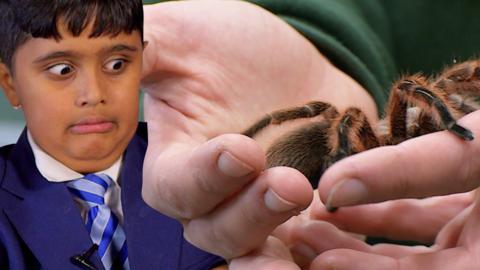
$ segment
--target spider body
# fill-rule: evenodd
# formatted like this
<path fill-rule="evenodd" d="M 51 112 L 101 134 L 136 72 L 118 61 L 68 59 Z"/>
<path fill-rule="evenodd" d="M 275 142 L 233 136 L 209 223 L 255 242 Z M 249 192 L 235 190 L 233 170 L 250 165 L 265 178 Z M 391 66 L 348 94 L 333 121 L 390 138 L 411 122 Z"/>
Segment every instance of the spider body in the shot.
<path fill-rule="evenodd" d="M 287 121 L 303 118 L 310 118 L 322 116 L 320 120 L 306 124 L 285 134 L 272 143 L 267 152 L 267 167 L 284 166 L 296 168 L 306 176 L 315 188 L 321 176 L 326 169 L 340 159 L 375 147 L 398 144 L 406 140 L 426 134 L 446 129 L 465 141 L 473 140 L 473 135 L 471 131 L 457 124 L 456 120 L 463 116 L 480 108 L 478 101 L 480 94 L 480 60 L 472 60 L 454 65 L 446 69 L 438 76 L 429 78 L 419 74 L 404 77 L 391 86 L 389 99 L 384 116 L 376 126 L 372 126 L 363 112 L 359 108 L 351 107 L 340 113 L 337 109 L 328 103 L 320 101 L 312 101 L 302 106 L 288 108 L 272 112 L 255 123 L 242 134 L 253 138 L 263 129 L 270 125 L 279 125 Z"/>

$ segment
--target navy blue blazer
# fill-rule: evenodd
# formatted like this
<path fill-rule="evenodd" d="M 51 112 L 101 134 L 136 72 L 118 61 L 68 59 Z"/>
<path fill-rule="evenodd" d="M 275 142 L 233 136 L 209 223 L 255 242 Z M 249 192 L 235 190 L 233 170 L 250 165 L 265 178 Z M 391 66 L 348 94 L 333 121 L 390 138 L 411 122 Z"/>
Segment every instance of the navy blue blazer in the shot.
<path fill-rule="evenodd" d="M 28 143 L 25 129 L 17 143 L 0 148 L 0 269 L 63 269 L 82 269 L 72 263 L 70 258 L 89 249 L 93 244 L 84 226 L 79 210 L 64 183 L 52 183 L 43 178 L 36 167 L 32 150 Z M 122 186 L 121 194 L 124 217 L 124 228 L 127 238 L 130 265 L 132 270 L 165 269 L 209 269 L 222 263 L 222 259 L 194 247 L 184 240 L 182 225 L 175 220 L 161 214 L 149 207 L 141 198 L 142 168 L 147 145 L 146 124 L 140 123 L 137 132 L 125 151 L 123 166 L 120 174 Z M 104 269 L 96 253 L 89 258 L 97 269 Z"/>

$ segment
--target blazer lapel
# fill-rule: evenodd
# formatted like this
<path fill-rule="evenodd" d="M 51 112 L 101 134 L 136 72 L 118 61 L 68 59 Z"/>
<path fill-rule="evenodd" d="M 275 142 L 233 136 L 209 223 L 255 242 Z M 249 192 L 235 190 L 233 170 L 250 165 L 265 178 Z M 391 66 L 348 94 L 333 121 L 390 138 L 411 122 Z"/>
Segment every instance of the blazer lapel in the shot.
<path fill-rule="evenodd" d="M 13 150 L 11 158 L 13 162 L 8 164 L 4 182 L 2 186 L 20 199 L 11 203 L 4 211 L 23 240 L 43 267 L 47 269 L 80 269 L 72 264 L 70 257 L 83 253 L 93 245 L 83 223 L 79 211 L 70 194 L 63 183 L 51 183 L 44 179 L 36 168 L 32 152 L 27 140 L 25 130 Z M 104 269 L 97 255 L 93 255 L 90 260 L 98 269 Z"/>
<path fill-rule="evenodd" d="M 124 227 L 126 232 L 130 266 L 131 269 L 178 269 L 180 262 L 180 253 L 182 248 L 183 238 L 183 231 L 182 227 L 178 222 L 155 211 L 144 202 L 141 196 L 143 159 L 145 155 L 146 143 L 136 135 L 127 149 L 121 173 L 122 197 L 122 206 L 124 214 Z"/>

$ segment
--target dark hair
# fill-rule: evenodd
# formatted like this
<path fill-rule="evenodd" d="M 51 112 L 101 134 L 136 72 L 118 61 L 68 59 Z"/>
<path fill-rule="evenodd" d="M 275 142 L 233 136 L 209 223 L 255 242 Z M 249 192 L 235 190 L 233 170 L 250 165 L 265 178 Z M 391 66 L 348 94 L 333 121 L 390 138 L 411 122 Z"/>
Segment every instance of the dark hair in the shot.
<path fill-rule="evenodd" d="M 31 38 L 54 38 L 58 40 L 62 38 L 58 31 L 58 26 L 59 20 L 66 25 L 66 27 L 71 34 L 78 37 L 88 25 L 89 23 L 93 22 L 93 28 L 90 37 L 97 37 L 105 35 L 109 35 L 114 36 L 124 32 L 129 34 L 136 30 L 140 32 L 143 40 L 143 6 L 141 0 L 0 0 L 0 60 L 12 70 L 12 58 L 17 48 L 22 45 Z"/>

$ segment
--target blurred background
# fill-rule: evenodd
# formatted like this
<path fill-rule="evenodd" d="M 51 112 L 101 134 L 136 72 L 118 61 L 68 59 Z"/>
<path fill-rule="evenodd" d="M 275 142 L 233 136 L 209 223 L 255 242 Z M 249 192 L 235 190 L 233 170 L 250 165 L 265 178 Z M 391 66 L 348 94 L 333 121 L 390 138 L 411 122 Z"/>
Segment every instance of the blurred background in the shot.
<path fill-rule="evenodd" d="M 10 105 L 4 95 L 2 90 L 0 94 L 0 147 L 6 144 L 15 143 L 17 139 L 24 127 L 23 116 L 21 110 L 15 111 Z"/>

